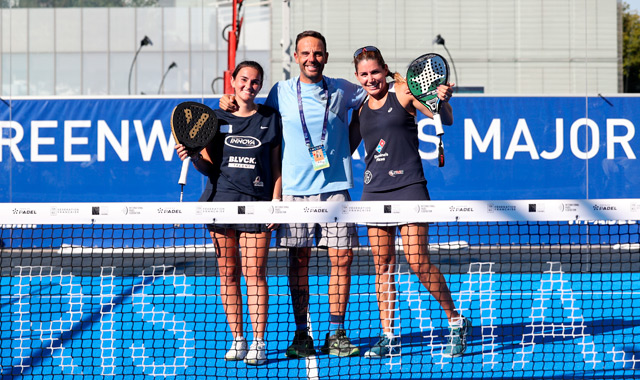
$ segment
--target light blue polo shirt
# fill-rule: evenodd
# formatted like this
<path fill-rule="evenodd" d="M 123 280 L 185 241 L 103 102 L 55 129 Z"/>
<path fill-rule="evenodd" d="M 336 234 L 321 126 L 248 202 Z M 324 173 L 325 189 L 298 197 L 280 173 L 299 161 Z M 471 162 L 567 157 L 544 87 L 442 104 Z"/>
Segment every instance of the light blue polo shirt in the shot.
<path fill-rule="evenodd" d="M 330 167 L 316 171 L 313 167 L 313 161 L 305 141 L 301 121 L 296 88 L 299 77 L 280 82 L 272 87 L 265 104 L 278 110 L 281 114 L 283 127 L 282 162 L 282 175 L 283 195 L 311 195 L 351 189 L 353 184 L 351 157 L 349 143 L 349 110 L 359 108 L 367 94 L 362 87 L 346 80 L 325 77 L 330 95 L 330 105 L 325 146 Z M 322 82 L 311 84 L 300 83 L 304 115 L 311 139 L 312 146 L 320 145 L 326 104 Z"/>

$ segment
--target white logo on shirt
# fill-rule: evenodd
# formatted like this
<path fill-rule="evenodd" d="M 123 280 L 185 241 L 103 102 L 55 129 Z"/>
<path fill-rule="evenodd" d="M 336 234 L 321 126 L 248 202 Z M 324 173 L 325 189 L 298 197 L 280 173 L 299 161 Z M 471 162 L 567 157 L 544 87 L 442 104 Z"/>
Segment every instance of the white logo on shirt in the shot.
<path fill-rule="evenodd" d="M 225 139 L 225 145 L 240 149 L 252 149 L 257 148 L 261 146 L 261 141 L 255 137 L 249 136 L 227 136 Z"/>
<path fill-rule="evenodd" d="M 372 179 L 372 175 L 371 171 L 367 170 L 364 174 L 364 182 L 365 184 L 369 184 L 370 183 Z"/>
<path fill-rule="evenodd" d="M 233 168 L 250 169 L 254 169 L 256 165 L 256 157 L 233 156 L 229 156 L 228 167 Z"/>

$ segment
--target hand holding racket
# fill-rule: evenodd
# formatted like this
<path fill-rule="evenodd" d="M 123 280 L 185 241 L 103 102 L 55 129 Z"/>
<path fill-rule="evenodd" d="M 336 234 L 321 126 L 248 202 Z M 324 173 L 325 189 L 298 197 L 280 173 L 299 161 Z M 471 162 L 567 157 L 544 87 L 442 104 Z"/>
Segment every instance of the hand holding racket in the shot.
<path fill-rule="evenodd" d="M 439 113 L 441 105 L 441 101 L 438 95 L 438 88 L 439 86 L 448 84 L 449 68 L 447 61 L 440 55 L 433 53 L 429 53 L 421 56 L 412 61 L 407 72 L 407 84 L 410 92 L 415 98 L 432 112 L 436 127 L 436 135 L 441 136 L 444 132 L 441 119 Z"/>

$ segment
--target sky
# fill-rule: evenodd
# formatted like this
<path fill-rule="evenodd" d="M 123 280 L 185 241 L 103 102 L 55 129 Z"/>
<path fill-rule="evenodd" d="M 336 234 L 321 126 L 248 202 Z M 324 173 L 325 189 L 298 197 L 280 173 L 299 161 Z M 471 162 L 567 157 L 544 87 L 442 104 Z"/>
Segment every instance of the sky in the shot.
<path fill-rule="evenodd" d="M 630 5 L 630 10 L 636 10 L 640 15 L 640 0 L 622 0 L 625 2 Z"/>

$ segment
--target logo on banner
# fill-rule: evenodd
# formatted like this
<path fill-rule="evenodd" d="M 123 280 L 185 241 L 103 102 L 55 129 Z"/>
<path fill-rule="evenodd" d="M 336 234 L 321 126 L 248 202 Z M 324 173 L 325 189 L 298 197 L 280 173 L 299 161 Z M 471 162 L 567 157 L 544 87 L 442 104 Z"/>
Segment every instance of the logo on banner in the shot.
<path fill-rule="evenodd" d="M 617 211 L 617 207 L 612 205 L 604 204 L 597 204 L 593 205 L 593 210 L 596 211 Z"/>
<path fill-rule="evenodd" d="M 108 207 L 92 206 L 92 215 L 108 215 Z"/>
<path fill-rule="evenodd" d="M 198 215 L 215 214 L 219 214 L 224 213 L 225 209 L 222 207 L 213 207 L 201 206 L 197 206 L 195 211 L 197 216 Z"/>
<path fill-rule="evenodd" d="M 17 209 L 13 209 L 12 212 L 15 215 L 35 215 L 37 214 L 36 210 L 32 209 L 20 208 L 21 209 L 15 208 Z"/>
<path fill-rule="evenodd" d="M 80 212 L 81 211 L 77 208 L 63 207 L 51 207 L 50 211 L 50 215 L 52 216 L 56 216 L 62 214 L 67 214 L 65 215 L 74 214 L 79 214 Z"/>
<path fill-rule="evenodd" d="M 491 204 L 488 204 L 488 212 L 490 213 L 499 212 L 503 212 L 516 211 L 516 206 L 514 205 L 500 204 L 489 203 Z"/>
<path fill-rule="evenodd" d="M 542 212 L 546 211 L 545 210 L 544 204 L 529 204 L 528 207 L 528 211 L 531 213 Z"/>
<path fill-rule="evenodd" d="M 253 214 L 255 213 L 255 210 L 253 206 L 240 205 L 242 206 L 238 206 L 237 211 L 238 215 Z"/>
<path fill-rule="evenodd" d="M 400 211 L 400 207 L 394 207 L 391 205 L 384 205 L 383 208 L 383 213 L 387 214 L 394 213 L 399 213 Z"/>
<path fill-rule="evenodd" d="M 289 207 L 285 205 L 270 205 L 268 208 L 268 212 L 271 214 L 286 214 L 288 213 L 288 209 Z"/>
<path fill-rule="evenodd" d="M 183 211 L 179 209 L 167 208 L 158 208 L 157 211 L 158 214 L 181 214 L 182 212 Z"/>
<path fill-rule="evenodd" d="M 304 207 L 303 210 L 303 212 L 308 213 L 328 213 L 328 209 L 327 208 L 317 207 Z"/>
<path fill-rule="evenodd" d="M 342 214 L 357 213 L 370 213 L 373 209 L 369 206 L 363 206 L 347 205 L 343 205 L 342 208 Z"/>
<path fill-rule="evenodd" d="M 579 205 L 580 204 L 574 203 L 562 203 L 561 205 L 560 203 L 559 210 L 561 212 L 574 212 L 578 211 Z"/>
<path fill-rule="evenodd" d="M 472 212 L 475 210 L 471 207 L 467 206 L 450 206 L 449 209 L 450 212 Z"/>
<path fill-rule="evenodd" d="M 125 207 L 121 210 L 124 215 L 138 215 L 142 214 L 142 212 L 143 208 L 140 206 L 133 206 L 131 207 Z"/>
<path fill-rule="evenodd" d="M 422 205 L 418 204 L 414 207 L 414 211 L 417 213 L 433 213 L 435 209 L 435 205 Z"/>

